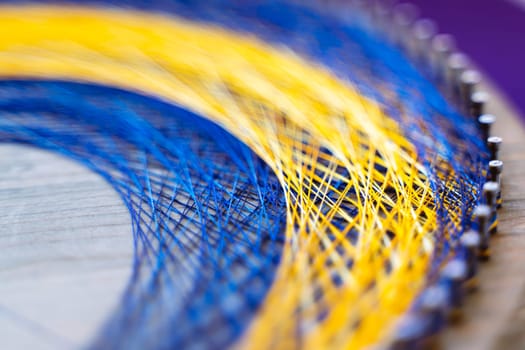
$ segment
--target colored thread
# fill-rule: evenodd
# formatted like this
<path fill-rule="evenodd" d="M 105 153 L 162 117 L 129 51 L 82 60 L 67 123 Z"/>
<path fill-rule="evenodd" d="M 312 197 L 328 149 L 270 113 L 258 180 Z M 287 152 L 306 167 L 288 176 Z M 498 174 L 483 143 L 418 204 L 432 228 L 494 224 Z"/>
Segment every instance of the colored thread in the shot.
<path fill-rule="evenodd" d="M 259 33 L 255 28 L 257 21 L 274 20 L 265 27 L 267 41 L 283 36 L 295 51 L 307 57 L 322 52 L 322 62 L 337 74 L 294 54 L 254 39 L 218 28 L 142 12 L 78 8 L 38 7 L 3 7 L 0 12 L 3 33 L 15 33 L 0 37 L 0 71 L 4 76 L 55 79 L 70 79 L 117 86 L 153 95 L 183 106 L 213 120 L 244 142 L 268 164 L 281 184 L 286 200 L 286 237 L 279 270 L 261 309 L 238 345 L 256 348 L 308 346 L 314 348 L 335 347 L 358 348 L 388 339 L 396 319 L 408 309 L 422 289 L 452 252 L 455 242 L 471 221 L 471 208 L 477 200 L 484 154 L 474 123 L 459 115 L 441 98 L 436 88 L 422 77 L 400 53 L 358 26 L 342 22 L 335 17 L 311 16 L 313 10 L 284 3 L 242 5 L 231 2 L 233 14 L 241 19 L 238 30 Z M 205 20 L 218 23 L 224 19 L 217 9 L 221 1 L 206 5 Z M 292 24 L 278 17 L 275 8 L 295 15 Z M 179 6 L 182 14 L 203 8 L 182 2 Z M 318 41 L 300 42 L 306 27 Z M 342 62 L 341 50 L 350 55 L 349 60 Z M 323 24 L 303 27 L 302 22 Z"/>
<path fill-rule="evenodd" d="M 135 256 L 133 274 L 121 305 L 94 346 L 98 348 L 138 348 L 187 347 L 191 344 L 207 347 L 224 347 L 237 337 L 258 307 L 272 282 L 281 254 L 286 213 L 283 193 L 273 172 L 245 146 L 218 126 L 189 112 L 149 98 L 111 88 L 58 82 L 2 81 L 0 85 L 0 139 L 6 142 L 27 143 L 59 152 L 82 163 L 105 178 L 117 191 L 130 211 L 135 243 Z M 200 337 L 203 331 L 208 337 Z M 177 332 L 172 329 L 175 323 Z"/>

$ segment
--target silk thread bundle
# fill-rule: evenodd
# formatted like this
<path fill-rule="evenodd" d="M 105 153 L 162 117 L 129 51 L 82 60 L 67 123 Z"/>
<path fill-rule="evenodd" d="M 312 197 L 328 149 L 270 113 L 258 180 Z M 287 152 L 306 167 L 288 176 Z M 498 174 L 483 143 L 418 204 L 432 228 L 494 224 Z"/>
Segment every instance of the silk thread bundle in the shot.
<path fill-rule="evenodd" d="M 453 257 L 459 236 L 471 225 L 472 209 L 478 201 L 487 155 L 474 121 L 456 112 L 403 54 L 364 27 L 355 13 L 346 21 L 318 10 L 284 2 L 211 2 L 204 5 L 176 1 L 130 4 L 136 10 L 98 7 L 8 6 L 1 8 L 0 71 L 5 78 L 1 140 L 25 142 L 57 150 L 81 161 L 107 178 L 125 199 L 133 218 L 136 247 L 135 273 L 120 308 L 91 346 L 95 347 L 158 348 L 235 346 L 257 348 L 360 348 L 390 340 L 396 321 L 412 306 L 425 286 L 434 281 L 442 263 Z M 136 92 L 131 93 L 92 84 L 107 85 Z M 72 79 L 76 84 L 55 81 Z M 231 249 L 231 256 L 218 254 Z"/>

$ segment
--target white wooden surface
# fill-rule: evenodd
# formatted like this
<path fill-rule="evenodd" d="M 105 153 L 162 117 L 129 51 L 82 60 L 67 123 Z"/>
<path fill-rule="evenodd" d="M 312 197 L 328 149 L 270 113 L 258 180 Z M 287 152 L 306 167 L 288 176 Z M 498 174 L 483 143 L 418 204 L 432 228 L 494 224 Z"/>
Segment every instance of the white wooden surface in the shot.
<path fill-rule="evenodd" d="M 76 348 L 86 344 L 117 304 L 129 276 L 132 256 L 132 239 L 129 215 L 117 194 L 97 175 L 71 161 L 50 153 L 26 147 L 0 144 L 0 349 L 47 349 Z M 492 240 L 493 259 L 482 267 L 480 291 L 468 298 L 463 321 L 445 331 L 441 339 L 443 347 L 449 349 L 525 349 L 525 204 L 525 132 L 515 113 L 499 96 L 490 106 L 490 111 L 498 115 L 497 134 L 503 136 L 505 142 L 501 157 L 505 161 L 503 183 L 505 204 L 501 212 L 500 234 Z"/>
<path fill-rule="evenodd" d="M 74 162 L 57 155 L 27 147 L 0 144 L 0 349 L 53 349 L 77 347 L 86 344 L 117 304 L 130 274 L 132 251 L 131 225 L 128 212 L 115 192 L 102 178 Z"/>

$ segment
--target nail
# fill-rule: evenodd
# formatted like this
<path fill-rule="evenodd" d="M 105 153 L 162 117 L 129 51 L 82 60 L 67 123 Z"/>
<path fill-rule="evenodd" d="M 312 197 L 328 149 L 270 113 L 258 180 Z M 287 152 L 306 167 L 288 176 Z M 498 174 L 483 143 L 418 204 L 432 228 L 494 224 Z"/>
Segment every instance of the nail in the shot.
<path fill-rule="evenodd" d="M 391 344 L 390 349 L 395 350 L 420 349 L 425 330 L 425 322 L 424 318 L 420 315 L 406 314 L 398 325 Z"/>
<path fill-rule="evenodd" d="M 446 84 L 447 74 L 447 70 L 448 60 L 451 54 L 455 49 L 455 41 L 452 35 L 446 34 L 437 34 L 432 40 L 431 47 L 432 45 L 432 70 L 433 76 L 437 81 L 439 85 Z"/>
<path fill-rule="evenodd" d="M 496 205 L 498 209 L 501 208 L 502 204 L 501 189 L 501 175 L 503 168 L 503 162 L 500 160 L 491 160 L 489 163 L 489 173 L 488 180 L 491 181 L 498 183 L 499 187 L 498 195 L 497 196 Z"/>
<path fill-rule="evenodd" d="M 484 114 L 484 110 L 487 103 L 489 99 L 489 94 L 483 91 L 479 91 L 472 94 L 471 98 L 470 115 L 474 117 L 475 118 L 477 118 Z"/>
<path fill-rule="evenodd" d="M 490 154 L 490 160 L 497 160 L 499 157 L 499 152 L 502 142 L 502 138 L 497 136 L 491 136 L 487 138 L 487 144 Z"/>
<path fill-rule="evenodd" d="M 437 334 L 443 327 L 445 321 L 444 318 L 444 312 L 447 301 L 448 293 L 444 286 L 439 285 L 435 285 L 426 289 L 423 293 L 421 299 L 421 311 L 428 320 L 425 335 L 430 336 Z"/>
<path fill-rule="evenodd" d="M 454 259 L 445 265 L 441 275 L 448 287 L 448 303 L 450 308 L 449 313 L 449 317 L 453 322 L 461 318 L 461 307 L 463 306 L 465 291 L 463 287 L 463 283 L 467 277 L 467 266 L 465 261 L 458 259 Z"/>
<path fill-rule="evenodd" d="M 477 206 L 474 210 L 473 216 L 477 218 L 477 226 L 480 238 L 479 253 L 479 258 L 483 260 L 488 260 L 490 257 L 490 245 L 489 238 L 490 240 L 489 229 L 489 219 L 491 214 L 491 210 L 489 206 L 483 204 Z"/>
<path fill-rule="evenodd" d="M 492 181 L 488 181 L 490 182 L 486 182 L 483 186 L 483 193 L 486 204 L 490 207 L 495 207 L 497 194 L 499 187 L 497 183 Z"/>
<path fill-rule="evenodd" d="M 478 72 L 474 70 L 469 69 L 461 73 L 459 82 L 460 90 L 460 106 L 463 110 L 464 113 L 469 113 L 470 109 L 471 97 L 475 90 L 481 81 L 481 76 Z"/>
<path fill-rule="evenodd" d="M 490 219 L 489 224 L 489 231 L 491 235 L 497 233 L 497 226 L 498 222 L 497 217 L 497 197 L 499 190 L 499 186 L 497 182 L 486 182 L 483 186 L 483 195 L 485 199 L 486 204 L 490 207 L 491 211 Z"/>
<path fill-rule="evenodd" d="M 407 39 L 410 33 L 410 29 L 412 25 L 415 21 L 419 14 L 418 8 L 412 4 L 408 3 L 402 3 L 394 6 L 394 12 L 393 17 L 394 27 L 392 32 L 395 34 L 394 38 L 394 43 L 398 45 L 405 50 L 409 50 Z"/>
<path fill-rule="evenodd" d="M 389 34 L 389 29 L 391 25 L 391 7 L 383 2 L 377 1 L 373 3 L 371 11 L 372 20 L 374 24 L 375 30 L 376 33 L 382 36 L 386 34 L 387 37 Z"/>
<path fill-rule="evenodd" d="M 503 168 L 503 162 L 500 160 L 491 160 L 489 163 L 489 181 L 497 182 L 499 185 L 500 180 L 500 176 L 502 172 Z"/>
<path fill-rule="evenodd" d="M 480 243 L 480 236 L 477 232 L 473 230 L 469 230 L 462 235 L 460 239 L 460 243 L 464 250 L 465 256 L 465 260 L 467 264 L 467 289 L 471 290 L 477 288 L 477 283 L 476 279 L 478 268 L 478 250 Z"/>
<path fill-rule="evenodd" d="M 422 67 L 427 68 L 431 63 L 430 61 L 431 59 L 428 52 L 431 47 L 431 43 L 432 39 L 436 34 L 437 30 L 437 26 L 434 21 L 427 19 L 420 19 L 415 22 L 413 28 L 413 45 L 411 50 L 412 54 L 415 59 Z"/>
<path fill-rule="evenodd" d="M 460 78 L 465 70 L 467 69 L 468 63 L 468 58 L 464 54 L 460 53 L 452 53 L 449 57 L 447 61 L 446 78 L 446 88 L 452 99 L 457 103 L 461 100 L 460 83 Z"/>
<path fill-rule="evenodd" d="M 484 140 L 488 140 L 489 136 L 490 138 L 490 133 L 492 125 L 495 123 L 496 119 L 497 118 L 493 115 L 489 114 L 484 114 L 478 117 L 478 125 L 479 125 L 483 141 Z"/>

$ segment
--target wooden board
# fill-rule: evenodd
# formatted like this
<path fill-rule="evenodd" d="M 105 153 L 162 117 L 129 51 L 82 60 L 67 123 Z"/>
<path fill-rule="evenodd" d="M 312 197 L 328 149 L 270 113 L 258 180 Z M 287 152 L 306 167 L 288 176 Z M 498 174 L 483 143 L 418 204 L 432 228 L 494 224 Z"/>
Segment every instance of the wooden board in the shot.
<path fill-rule="evenodd" d="M 504 142 L 499 156 L 504 163 L 502 183 L 503 208 L 498 212 L 500 221 L 499 232 L 491 241 L 492 257 L 490 261 L 481 265 L 480 278 L 481 285 L 479 291 L 469 296 L 466 301 L 464 321 L 446 329 L 443 335 L 443 346 L 448 349 L 525 349 L 525 184 L 525 129 L 517 113 L 502 95 L 488 85 L 483 87 L 489 91 L 492 97 L 486 112 L 494 114 L 498 119 L 492 135 L 503 137 Z"/>
<path fill-rule="evenodd" d="M 132 250 L 132 238 L 128 212 L 114 191 L 101 178 L 71 161 L 47 152 L 14 145 L 2 145 L 0 149 L 0 262 L 0 335 L 1 349 L 53 349 L 77 347 L 88 342 L 116 305 L 130 273 Z M 453 349 L 525 349 L 525 245 L 525 132 L 515 113 L 502 97 L 491 91 L 496 97 L 488 108 L 500 117 L 494 131 L 505 139 L 501 157 L 504 162 L 503 187 L 504 206 L 500 213 L 500 233 L 492 241 L 493 258 L 482 266 L 480 291 L 468 298 L 463 322 L 447 329 L 441 339 L 443 347 Z"/>
<path fill-rule="evenodd" d="M 116 193 L 102 178 L 72 161 L 51 153 L 32 148 L 12 145 L 0 145 L 0 349 L 67 349 L 84 345 L 90 340 L 115 307 L 130 275 L 133 248 L 129 213 Z"/>

